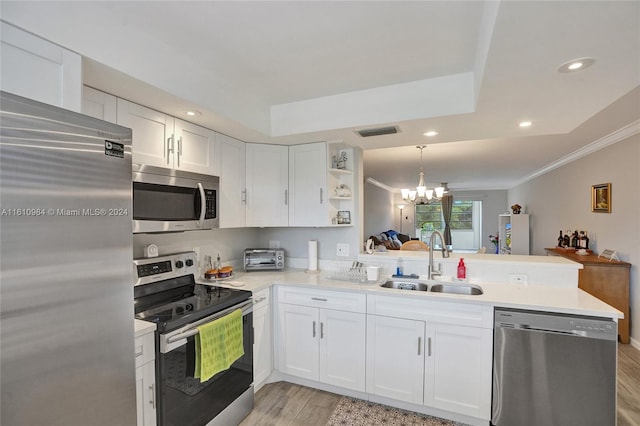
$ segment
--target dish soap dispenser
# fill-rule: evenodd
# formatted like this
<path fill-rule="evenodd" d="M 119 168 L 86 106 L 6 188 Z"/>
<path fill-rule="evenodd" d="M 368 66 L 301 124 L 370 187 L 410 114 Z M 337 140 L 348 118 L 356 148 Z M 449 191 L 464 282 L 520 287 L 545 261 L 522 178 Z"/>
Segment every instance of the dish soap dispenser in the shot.
<path fill-rule="evenodd" d="M 466 277 L 466 267 L 464 263 L 464 259 L 462 258 L 460 258 L 457 268 L 457 278 L 460 279 L 465 279 Z"/>
<path fill-rule="evenodd" d="M 398 277 L 402 277 L 404 274 L 404 263 L 403 258 L 398 258 L 397 261 L 396 274 L 394 274 Z"/>

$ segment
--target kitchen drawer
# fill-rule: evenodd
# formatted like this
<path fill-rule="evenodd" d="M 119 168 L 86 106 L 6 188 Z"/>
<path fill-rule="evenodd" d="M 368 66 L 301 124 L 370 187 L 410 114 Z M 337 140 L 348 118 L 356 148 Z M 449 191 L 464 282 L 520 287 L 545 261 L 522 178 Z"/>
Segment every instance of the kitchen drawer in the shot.
<path fill-rule="evenodd" d="M 486 305 L 464 303 L 444 302 L 405 297 L 395 297 L 371 295 L 368 299 L 368 313 L 375 315 L 442 323 L 464 326 L 487 328 L 493 328 L 493 307 Z"/>
<path fill-rule="evenodd" d="M 140 367 L 146 363 L 155 359 L 155 348 L 154 333 L 153 332 L 140 336 L 135 339 L 135 364 L 136 368 Z"/>
<path fill-rule="evenodd" d="M 366 313 L 366 295 L 364 294 L 337 291 L 317 289 L 311 289 L 295 287 L 278 286 L 278 302 L 313 307 L 360 313 Z"/>
<path fill-rule="evenodd" d="M 270 304 L 270 287 L 261 290 L 253 293 L 252 297 L 253 301 L 254 309 L 257 309 L 263 306 L 266 306 Z"/>

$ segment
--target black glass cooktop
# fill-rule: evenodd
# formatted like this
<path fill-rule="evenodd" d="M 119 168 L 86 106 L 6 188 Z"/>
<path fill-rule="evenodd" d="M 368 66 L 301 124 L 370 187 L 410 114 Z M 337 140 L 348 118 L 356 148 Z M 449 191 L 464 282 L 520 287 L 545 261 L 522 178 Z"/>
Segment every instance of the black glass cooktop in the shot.
<path fill-rule="evenodd" d="M 160 332 L 173 330 L 247 300 L 251 297 L 251 292 L 237 289 L 231 289 L 215 286 L 192 284 L 181 286 L 175 281 L 167 288 L 160 283 L 149 284 L 135 288 L 136 297 L 135 302 L 135 318 L 156 323 Z M 148 286 L 155 286 L 155 288 L 148 288 Z"/>

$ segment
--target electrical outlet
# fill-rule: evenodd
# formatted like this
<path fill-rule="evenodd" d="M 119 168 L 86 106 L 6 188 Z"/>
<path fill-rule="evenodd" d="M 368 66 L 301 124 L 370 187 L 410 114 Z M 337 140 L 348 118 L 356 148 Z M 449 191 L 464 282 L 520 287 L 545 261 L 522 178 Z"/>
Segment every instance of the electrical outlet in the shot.
<path fill-rule="evenodd" d="M 279 249 L 280 247 L 280 241 L 274 240 L 270 240 L 269 243 L 269 248 L 272 249 Z"/>
<path fill-rule="evenodd" d="M 338 243 L 337 246 L 337 250 L 336 254 L 337 256 L 348 257 L 349 255 L 349 244 L 345 243 Z"/>
<path fill-rule="evenodd" d="M 512 284 L 521 284 L 525 285 L 528 284 L 528 279 L 526 274 L 521 274 L 511 273 L 513 274 L 509 274 L 509 283 Z"/>

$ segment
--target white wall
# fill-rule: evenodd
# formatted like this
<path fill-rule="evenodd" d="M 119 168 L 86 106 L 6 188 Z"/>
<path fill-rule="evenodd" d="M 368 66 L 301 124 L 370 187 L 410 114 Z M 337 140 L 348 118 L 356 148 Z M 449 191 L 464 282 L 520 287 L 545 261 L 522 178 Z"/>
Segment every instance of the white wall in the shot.
<path fill-rule="evenodd" d="M 560 229 L 584 229 L 589 231 L 590 247 L 599 253 L 606 248 L 616 250 L 621 260 L 631 263 L 631 288 L 630 292 L 631 316 L 631 335 L 635 345 L 640 347 L 640 280 L 637 266 L 640 262 L 640 135 L 635 135 L 624 140 L 534 179 L 508 191 L 508 206 L 516 202 L 526 207 L 526 211 L 530 216 L 532 254 L 545 254 L 544 247 L 554 247 Z M 591 212 L 591 184 L 612 183 L 612 210 L 610 214 Z"/>
<path fill-rule="evenodd" d="M 394 202 L 394 194 L 384 189 L 365 181 L 364 186 L 364 216 L 363 223 L 364 235 L 367 239 L 370 235 L 375 235 L 391 229 L 400 230 L 400 210 Z"/>

